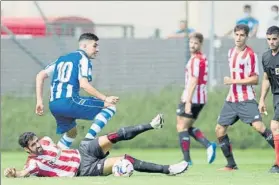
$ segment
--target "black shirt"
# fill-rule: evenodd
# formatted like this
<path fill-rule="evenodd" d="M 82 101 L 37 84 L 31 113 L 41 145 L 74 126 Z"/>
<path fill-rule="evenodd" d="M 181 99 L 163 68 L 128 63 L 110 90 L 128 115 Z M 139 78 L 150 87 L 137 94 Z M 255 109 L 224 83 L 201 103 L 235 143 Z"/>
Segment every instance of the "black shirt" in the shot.
<path fill-rule="evenodd" d="M 262 59 L 262 63 L 264 72 L 267 73 L 268 78 L 271 86 L 271 90 L 273 94 L 279 94 L 279 51 L 274 57 L 272 54 L 272 50 L 269 50 L 263 54 Z"/>

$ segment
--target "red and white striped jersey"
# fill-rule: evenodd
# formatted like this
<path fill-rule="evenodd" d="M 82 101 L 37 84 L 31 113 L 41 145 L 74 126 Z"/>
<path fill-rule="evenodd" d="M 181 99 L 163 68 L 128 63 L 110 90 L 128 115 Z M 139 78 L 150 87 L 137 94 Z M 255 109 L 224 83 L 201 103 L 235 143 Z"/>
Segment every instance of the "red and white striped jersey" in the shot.
<path fill-rule="evenodd" d="M 43 150 L 43 154 L 41 155 L 29 155 L 26 163 L 24 169 L 29 171 L 30 175 L 44 177 L 71 177 L 75 176 L 77 172 L 80 165 L 80 159 L 81 161 L 80 155 L 78 150 L 74 149 L 70 149 L 62 150 L 55 144 L 53 142 L 50 137 L 44 137 L 39 141 L 42 146 Z"/>
<path fill-rule="evenodd" d="M 255 75 L 259 75 L 258 63 L 258 59 L 256 54 L 254 52 L 250 47 L 246 47 L 243 51 L 237 53 L 235 48 L 230 49 L 229 52 L 228 57 L 230 70 L 230 74 L 232 79 L 244 79 Z M 254 89 L 252 85 L 239 85 L 233 84 L 230 86 L 230 90 L 226 100 L 230 102 L 239 102 L 244 101 L 251 100 L 255 99 L 255 93 Z"/>
<path fill-rule="evenodd" d="M 194 91 L 192 99 L 192 103 L 199 104 L 205 104 L 207 101 L 207 90 L 208 62 L 205 56 L 200 52 L 195 54 L 191 57 L 186 65 L 185 70 L 185 88 L 182 95 L 181 100 L 183 102 L 185 102 L 187 98 L 188 94 L 188 89 L 190 84 L 190 80 L 192 76 L 198 78 L 198 83 Z"/>

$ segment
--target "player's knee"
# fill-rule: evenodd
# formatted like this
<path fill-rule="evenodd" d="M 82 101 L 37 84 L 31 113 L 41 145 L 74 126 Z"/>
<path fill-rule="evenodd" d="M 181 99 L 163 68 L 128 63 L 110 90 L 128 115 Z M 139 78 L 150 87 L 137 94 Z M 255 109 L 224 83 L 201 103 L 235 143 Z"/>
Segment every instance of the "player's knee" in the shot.
<path fill-rule="evenodd" d="M 76 138 L 77 134 L 77 128 L 75 127 L 73 128 L 67 132 L 67 136 L 71 138 Z"/>
<path fill-rule="evenodd" d="M 178 121 L 176 127 L 178 132 L 186 131 L 191 127 L 189 125 L 182 121 Z"/>
<path fill-rule="evenodd" d="M 274 120 L 272 120 L 271 123 L 270 128 L 273 134 L 274 133 L 279 133 L 279 122 Z"/>
<path fill-rule="evenodd" d="M 266 130 L 266 126 L 262 123 L 264 122 L 259 121 L 255 121 L 257 122 L 252 123 L 252 125 L 254 128 L 256 130 L 261 133 L 262 133 Z"/>
<path fill-rule="evenodd" d="M 109 109 L 115 113 L 116 111 L 116 105 L 114 104 L 109 103 L 105 102 L 104 104 L 104 108 L 105 106 L 108 110 Z"/>
<path fill-rule="evenodd" d="M 226 128 L 224 126 L 217 124 L 215 128 L 215 132 L 217 136 L 224 135 L 226 131 Z"/>
<path fill-rule="evenodd" d="M 183 126 L 182 128 L 181 124 L 177 123 L 176 127 L 177 131 L 178 132 L 182 132 L 183 130 Z"/>

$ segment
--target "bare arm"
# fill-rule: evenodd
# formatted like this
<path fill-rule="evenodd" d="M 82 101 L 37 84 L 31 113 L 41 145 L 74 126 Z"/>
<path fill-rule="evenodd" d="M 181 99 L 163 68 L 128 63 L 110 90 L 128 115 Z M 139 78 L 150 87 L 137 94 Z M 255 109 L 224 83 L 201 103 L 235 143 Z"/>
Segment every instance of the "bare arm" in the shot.
<path fill-rule="evenodd" d="M 88 81 L 88 79 L 84 77 L 83 77 L 79 79 L 80 87 L 86 91 L 88 93 L 93 96 L 97 97 L 97 98 L 102 100 L 104 101 L 106 100 L 106 96 L 93 87 Z"/>
<path fill-rule="evenodd" d="M 41 103 L 42 105 L 43 101 L 43 90 L 44 80 L 48 78 L 48 74 L 44 71 L 46 70 L 43 70 L 39 72 L 36 77 L 36 95 L 37 103 Z"/>
<path fill-rule="evenodd" d="M 188 96 L 186 97 L 186 101 L 187 103 L 191 103 L 192 101 L 193 96 L 194 92 L 195 89 L 198 83 L 198 78 L 194 77 L 191 77 L 190 79 L 189 86 L 187 90 L 188 92 L 187 91 Z"/>
<path fill-rule="evenodd" d="M 258 75 L 256 75 L 243 79 L 234 79 L 232 80 L 232 84 L 243 85 L 257 85 L 258 83 Z"/>
<path fill-rule="evenodd" d="M 14 176 L 19 177 L 29 177 L 30 176 L 29 171 L 25 170 L 17 171 L 16 169 L 16 175 Z"/>
<path fill-rule="evenodd" d="M 16 178 L 25 177 L 29 177 L 30 175 L 29 171 L 27 170 L 17 170 L 14 168 L 8 168 L 4 170 L 4 175 L 9 178 Z"/>
<path fill-rule="evenodd" d="M 267 73 L 264 72 L 263 80 L 262 81 L 261 92 L 260 101 L 264 101 L 267 95 L 270 88 L 270 83 L 268 78 Z"/>
<path fill-rule="evenodd" d="M 44 80 L 49 77 L 53 73 L 55 66 L 55 62 L 54 62 L 49 65 L 43 70 L 38 73 L 36 77 L 36 101 L 37 99 L 36 107 L 35 111 L 37 115 L 42 116 L 43 114 L 43 108 L 44 110 L 43 101 L 43 92 Z"/>

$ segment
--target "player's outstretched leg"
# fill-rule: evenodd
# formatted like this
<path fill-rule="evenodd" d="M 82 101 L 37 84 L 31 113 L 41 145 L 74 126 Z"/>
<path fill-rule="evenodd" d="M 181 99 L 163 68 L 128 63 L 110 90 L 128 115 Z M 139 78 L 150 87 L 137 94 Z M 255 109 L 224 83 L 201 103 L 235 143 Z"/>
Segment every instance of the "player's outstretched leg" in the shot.
<path fill-rule="evenodd" d="M 187 170 L 189 164 L 185 161 L 172 165 L 161 165 L 143 161 L 139 160 L 128 155 L 120 157 L 114 157 L 105 159 L 103 169 L 103 175 L 108 175 L 112 173 L 112 168 L 115 162 L 119 160 L 124 158 L 130 161 L 133 165 L 135 170 L 140 172 L 157 173 L 161 173 L 171 175 L 176 175 L 182 173 Z M 164 120 L 161 114 L 159 114 L 148 124 L 142 124 L 140 125 L 121 128 L 118 132 L 99 137 L 98 140 L 98 146 L 102 152 L 102 154 L 108 154 L 108 153 L 112 147 L 113 143 L 115 143 L 124 140 L 129 140 L 133 138 L 139 134 L 152 129 L 157 129 L 162 128 Z M 89 140 L 89 142 L 94 142 L 94 140 Z M 102 160 L 105 155 L 102 155 Z M 100 157 L 97 154 L 96 157 Z"/>
<path fill-rule="evenodd" d="M 221 170 L 230 171 L 230 170 L 234 170 L 238 169 L 232 152 L 232 148 L 229 137 L 228 136 L 226 133 L 227 129 L 227 127 L 217 124 L 216 129 L 216 134 L 222 151 L 227 161 L 227 165 L 223 168 L 219 169 Z"/>
<path fill-rule="evenodd" d="M 115 115 L 116 111 L 116 107 L 114 106 L 109 106 L 109 107 L 102 109 L 95 117 L 92 124 L 85 137 L 85 138 L 90 139 L 94 139 L 97 135 L 105 126 L 110 119 Z"/>
<path fill-rule="evenodd" d="M 158 114 L 150 123 L 146 124 L 142 124 L 134 126 L 125 127 L 121 128 L 116 132 L 111 133 L 107 135 L 108 140 L 112 143 L 116 143 L 120 141 L 126 140 L 130 140 L 132 139 L 139 134 L 152 129 L 158 129 L 163 127 L 164 120 L 162 114 Z"/>
<path fill-rule="evenodd" d="M 171 176 L 180 174 L 186 171 L 188 167 L 188 163 L 185 161 L 183 161 L 179 163 L 171 165 L 162 165 L 144 161 L 137 159 L 127 154 L 122 157 L 117 157 L 107 158 L 104 163 L 103 173 L 104 175 L 108 175 L 112 174 L 112 168 L 115 162 L 116 162 L 119 160 L 124 158 L 130 161 L 133 165 L 135 171 L 149 173 L 160 173 L 164 174 L 171 175 Z"/>
<path fill-rule="evenodd" d="M 133 164 L 134 168 L 134 170 L 139 172 L 156 173 L 161 173 L 169 175 L 176 175 L 182 173 L 187 170 L 188 166 L 188 163 L 185 161 L 172 165 L 161 165 L 143 161 L 132 157 L 126 154 L 124 157 L 124 158 L 128 160 Z"/>
<path fill-rule="evenodd" d="M 207 160 L 210 165 L 215 159 L 216 155 L 216 143 L 211 143 L 204 135 L 201 131 L 201 130 L 195 127 L 190 127 L 188 131 L 190 135 L 191 136 L 197 141 L 203 145 L 207 150 Z"/>

